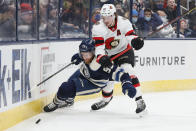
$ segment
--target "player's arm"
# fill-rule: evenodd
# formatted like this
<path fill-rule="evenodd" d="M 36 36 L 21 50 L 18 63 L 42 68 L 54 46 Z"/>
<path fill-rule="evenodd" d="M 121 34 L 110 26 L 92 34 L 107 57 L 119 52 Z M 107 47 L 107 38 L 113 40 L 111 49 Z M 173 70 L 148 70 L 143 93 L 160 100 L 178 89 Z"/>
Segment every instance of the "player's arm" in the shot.
<path fill-rule="evenodd" d="M 105 48 L 104 37 L 103 38 L 104 34 L 103 31 L 99 28 L 98 27 L 100 26 L 95 26 L 94 28 L 93 26 L 92 33 L 93 38 L 95 41 L 95 54 L 97 58 L 96 61 L 102 65 L 102 66 L 106 67 L 110 67 L 112 66 L 112 62 L 111 62 L 109 57 L 107 56 L 105 52 Z"/>
<path fill-rule="evenodd" d="M 140 37 L 136 35 L 135 31 L 133 29 L 132 25 L 129 20 L 126 20 L 124 21 L 126 26 L 124 29 L 125 31 L 125 35 L 128 41 L 130 41 L 130 42 L 132 46 L 135 50 L 138 50 L 142 48 L 144 44 L 144 42 L 143 38 Z"/>
<path fill-rule="evenodd" d="M 93 24 L 92 33 L 92 38 L 94 39 L 95 43 L 95 55 L 97 56 L 101 54 L 104 54 L 105 56 L 105 46 L 104 39 L 104 35 L 106 35 L 105 32 L 106 32 L 103 26 L 103 25 L 100 24 L 100 22 L 97 22 L 94 26 Z"/>
<path fill-rule="evenodd" d="M 100 36 L 95 37 L 97 36 L 93 37 L 93 38 L 95 41 L 95 55 L 97 56 L 101 54 L 105 55 L 105 47 L 104 38 Z"/>

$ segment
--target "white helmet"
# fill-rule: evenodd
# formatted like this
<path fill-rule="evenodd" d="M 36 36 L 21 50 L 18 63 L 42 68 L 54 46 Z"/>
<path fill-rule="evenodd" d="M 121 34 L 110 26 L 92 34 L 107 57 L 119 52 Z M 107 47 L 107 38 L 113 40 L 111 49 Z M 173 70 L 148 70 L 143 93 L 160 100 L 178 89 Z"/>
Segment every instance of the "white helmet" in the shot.
<path fill-rule="evenodd" d="M 112 4 L 104 4 L 102 7 L 100 12 L 101 16 L 110 16 L 114 15 L 114 14 L 116 11 L 116 9 L 114 5 Z"/>

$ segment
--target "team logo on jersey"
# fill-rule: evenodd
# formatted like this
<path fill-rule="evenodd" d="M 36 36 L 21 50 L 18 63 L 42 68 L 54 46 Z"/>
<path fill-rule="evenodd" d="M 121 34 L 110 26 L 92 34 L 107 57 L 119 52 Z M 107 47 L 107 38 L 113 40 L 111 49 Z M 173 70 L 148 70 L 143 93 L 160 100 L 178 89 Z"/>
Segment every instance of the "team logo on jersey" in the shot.
<path fill-rule="evenodd" d="M 89 77 L 90 79 L 90 74 L 88 68 L 83 64 L 82 66 L 81 64 L 81 69 L 82 73 L 84 76 L 84 77 L 88 79 Z"/>
<path fill-rule="evenodd" d="M 111 49 L 117 47 L 119 45 L 119 41 L 121 40 L 117 39 L 114 39 L 114 37 L 111 37 L 107 39 L 106 38 L 105 45 L 107 49 Z"/>
<path fill-rule="evenodd" d="M 115 39 L 117 40 L 112 41 L 111 44 L 112 48 L 116 48 L 114 47 L 118 46 L 119 42 L 119 40 Z"/>

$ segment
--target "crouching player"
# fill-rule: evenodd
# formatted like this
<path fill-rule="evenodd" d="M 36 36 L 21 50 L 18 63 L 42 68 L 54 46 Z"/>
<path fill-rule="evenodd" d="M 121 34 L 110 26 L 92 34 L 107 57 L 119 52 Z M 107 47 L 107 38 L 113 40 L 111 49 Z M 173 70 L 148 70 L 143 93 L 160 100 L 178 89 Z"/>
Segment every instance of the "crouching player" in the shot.
<path fill-rule="evenodd" d="M 45 106 L 43 110 L 46 112 L 51 112 L 59 108 L 64 107 L 72 106 L 74 104 L 74 100 L 75 96 L 82 95 L 87 95 L 95 93 L 102 91 L 103 99 L 99 102 L 92 105 L 91 108 L 92 110 L 96 110 L 100 109 L 104 107 L 111 101 L 113 92 L 113 88 L 114 87 L 109 84 L 109 80 L 116 80 L 121 82 L 122 86 L 122 92 L 132 98 L 136 95 L 136 89 L 133 87 L 131 79 L 128 73 L 124 72 L 125 71 L 116 65 L 112 65 L 110 68 L 102 66 L 97 62 L 96 63 L 95 50 L 95 43 L 93 40 L 89 39 L 84 39 L 79 46 L 79 53 L 75 54 L 72 58 L 72 62 L 73 62 L 77 65 L 82 62 L 83 62 L 80 67 L 68 80 L 68 81 L 62 83 L 57 92 L 52 102 Z"/>

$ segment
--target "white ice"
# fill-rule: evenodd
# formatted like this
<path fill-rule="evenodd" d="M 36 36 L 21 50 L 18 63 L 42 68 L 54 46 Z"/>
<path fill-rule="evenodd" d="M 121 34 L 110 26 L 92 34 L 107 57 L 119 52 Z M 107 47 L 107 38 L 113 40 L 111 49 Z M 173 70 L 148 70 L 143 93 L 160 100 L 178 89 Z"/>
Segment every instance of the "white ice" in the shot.
<path fill-rule="evenodd" d="M 114 96 L 114 98 L 108 106 L 101 110 L 97 111 L 90 111 L 90 105 L 99 100 L 99 99 L 88 100 L 84 101 L 76 102 L 73 108 L 64 109 L 59 109 L 51 113 L 42 113 L 31 118 L 13 127 L 8 129 L 7 131 L 196 131 L 196 90 L 191 91 L 180 91 L 174 92 L 152 93 L 144 94 L 143 97 L 147 104 L 148 114 L 140 119 L 134 112 L 136 107 L 135 102 L 131 100 L 126 96 Z M 40 118 L 41 120 L 38 125 L 34 123 Z"/>

